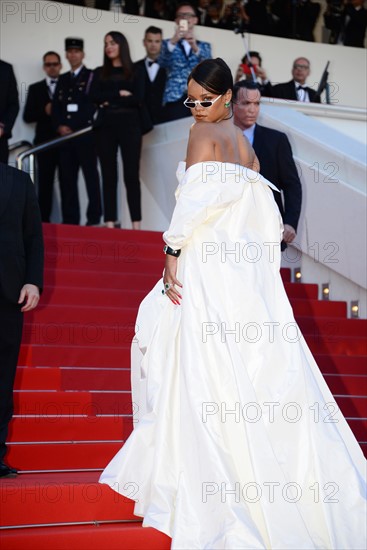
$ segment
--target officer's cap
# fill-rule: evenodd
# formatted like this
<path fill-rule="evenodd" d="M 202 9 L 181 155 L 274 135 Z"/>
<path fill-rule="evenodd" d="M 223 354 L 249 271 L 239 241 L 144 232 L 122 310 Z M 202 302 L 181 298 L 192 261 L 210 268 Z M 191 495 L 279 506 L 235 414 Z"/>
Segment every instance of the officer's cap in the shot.
<path fill-rule="evenodd" d="M 70 37 L 65 39 L 65 50 L 71 49 L 72 48 L 76 48 L 82 50 L 83 50 L 84 46 L 84 42 L 83 39 L 79 38 L 70 38 Z"/>

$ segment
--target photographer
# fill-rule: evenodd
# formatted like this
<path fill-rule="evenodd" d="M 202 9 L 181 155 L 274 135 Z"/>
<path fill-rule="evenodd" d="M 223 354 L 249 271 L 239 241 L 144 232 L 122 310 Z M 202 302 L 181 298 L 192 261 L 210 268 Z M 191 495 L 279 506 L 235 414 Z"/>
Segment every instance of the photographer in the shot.
<path fill-rule="evenodd" d="M 191 116 L 190 110 L 185 107 L 183 103 L 187 96 L 187 78 L 194 67 L 203 60 L 211 58 L 211 47 L 209 43 L 200 41 L 196 39 L 194 31 L 195 26 L 198 20 L 194 6 L 189 3 L 182 3 L 177 6 L 175 21 L 176 25 L 174 34 L 171 39 L 165 40 L 162 43 L 161 53 L 157 61 L 159 66 L 167 69 L 167 79 L 163 97 L 164 111 L 164 121 L 170 121 Z"/>

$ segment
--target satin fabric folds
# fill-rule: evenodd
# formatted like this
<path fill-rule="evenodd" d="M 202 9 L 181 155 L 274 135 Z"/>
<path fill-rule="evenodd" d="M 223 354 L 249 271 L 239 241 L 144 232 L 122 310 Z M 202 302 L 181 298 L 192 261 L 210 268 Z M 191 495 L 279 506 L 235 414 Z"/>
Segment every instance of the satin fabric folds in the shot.
<path fill-rule="evenodd" d="M 160 280 L 140 305 L 132 351 L 132 378 L 134 430 L 122 448 L 102 473 L 100 481 L 135 501 L 135 514 L 144 517 L 143 525 L 154 527 L 172 537 L 172 548 L 182 550 L 205 549 L 252 549 L 292 550 L 313 549 L 359 550 L 366 547 L 365 461 L 361 450 L 324 380 L 296 323 L 280 277 L 280 246 L 282 222 L 268 182 L 258 174 L 238 165 L 216 162 L 203 162 L 185 169 L 185 163 L 179 163 L 177 201 L 169 230 L 163 234 L 165 242 L 174 249 L 183 249 L 178 262 L 178 278 L 183 284 L 181 306 L 174 305 L 162 292 L 163 284 Z"/>

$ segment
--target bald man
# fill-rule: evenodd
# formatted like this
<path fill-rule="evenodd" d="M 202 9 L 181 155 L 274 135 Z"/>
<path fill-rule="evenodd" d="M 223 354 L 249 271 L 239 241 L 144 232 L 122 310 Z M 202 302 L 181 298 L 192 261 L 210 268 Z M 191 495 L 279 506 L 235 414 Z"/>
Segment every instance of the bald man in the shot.
<path fill-rule="evenodd" d="M 306 81 L 310 74 L 310 63 L 308 59 L 303 57 L 299 57 L 294 61 L 292 69 L 292 80 L 286 83 L 282 83 L 272 86 L 272 95 L 274 98 L 285 99 L 304 102 L 313 102 L 320 103 L 320 97 L 316 95 L 316 91 L 306 85 Z"/>

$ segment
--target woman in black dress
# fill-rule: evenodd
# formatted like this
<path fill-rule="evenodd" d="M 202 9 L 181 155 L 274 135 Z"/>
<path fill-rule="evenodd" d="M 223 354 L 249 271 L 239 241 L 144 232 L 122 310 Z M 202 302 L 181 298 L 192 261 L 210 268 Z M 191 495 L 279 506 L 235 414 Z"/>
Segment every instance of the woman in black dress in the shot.
<path fill-rule="evenodd" d="M 112 228 L 118 226 L 117 189 L 118 178 L 117 157 L 118 148 L 120 147 L 123 163 L 124 180 L 127 193 L 127 198 L 133 229 L 140 229 L 141 213 L 141 198 L 139 174 L 139 168 L 142 140 L 141 117 L 140 111 L 143 103 L 145 79 L 142 71 L 134 67 L 130 55 L 128 43 L 124 35 L 116 31 L 111 31 L 104 37 L 104 61 L 103 66 L 96 69 L 91 92 L 93 100 L 99 107 L 95 128 L 97 151 L 101 165 L 103 185 L 104 217 L 106 227 Z"/>

